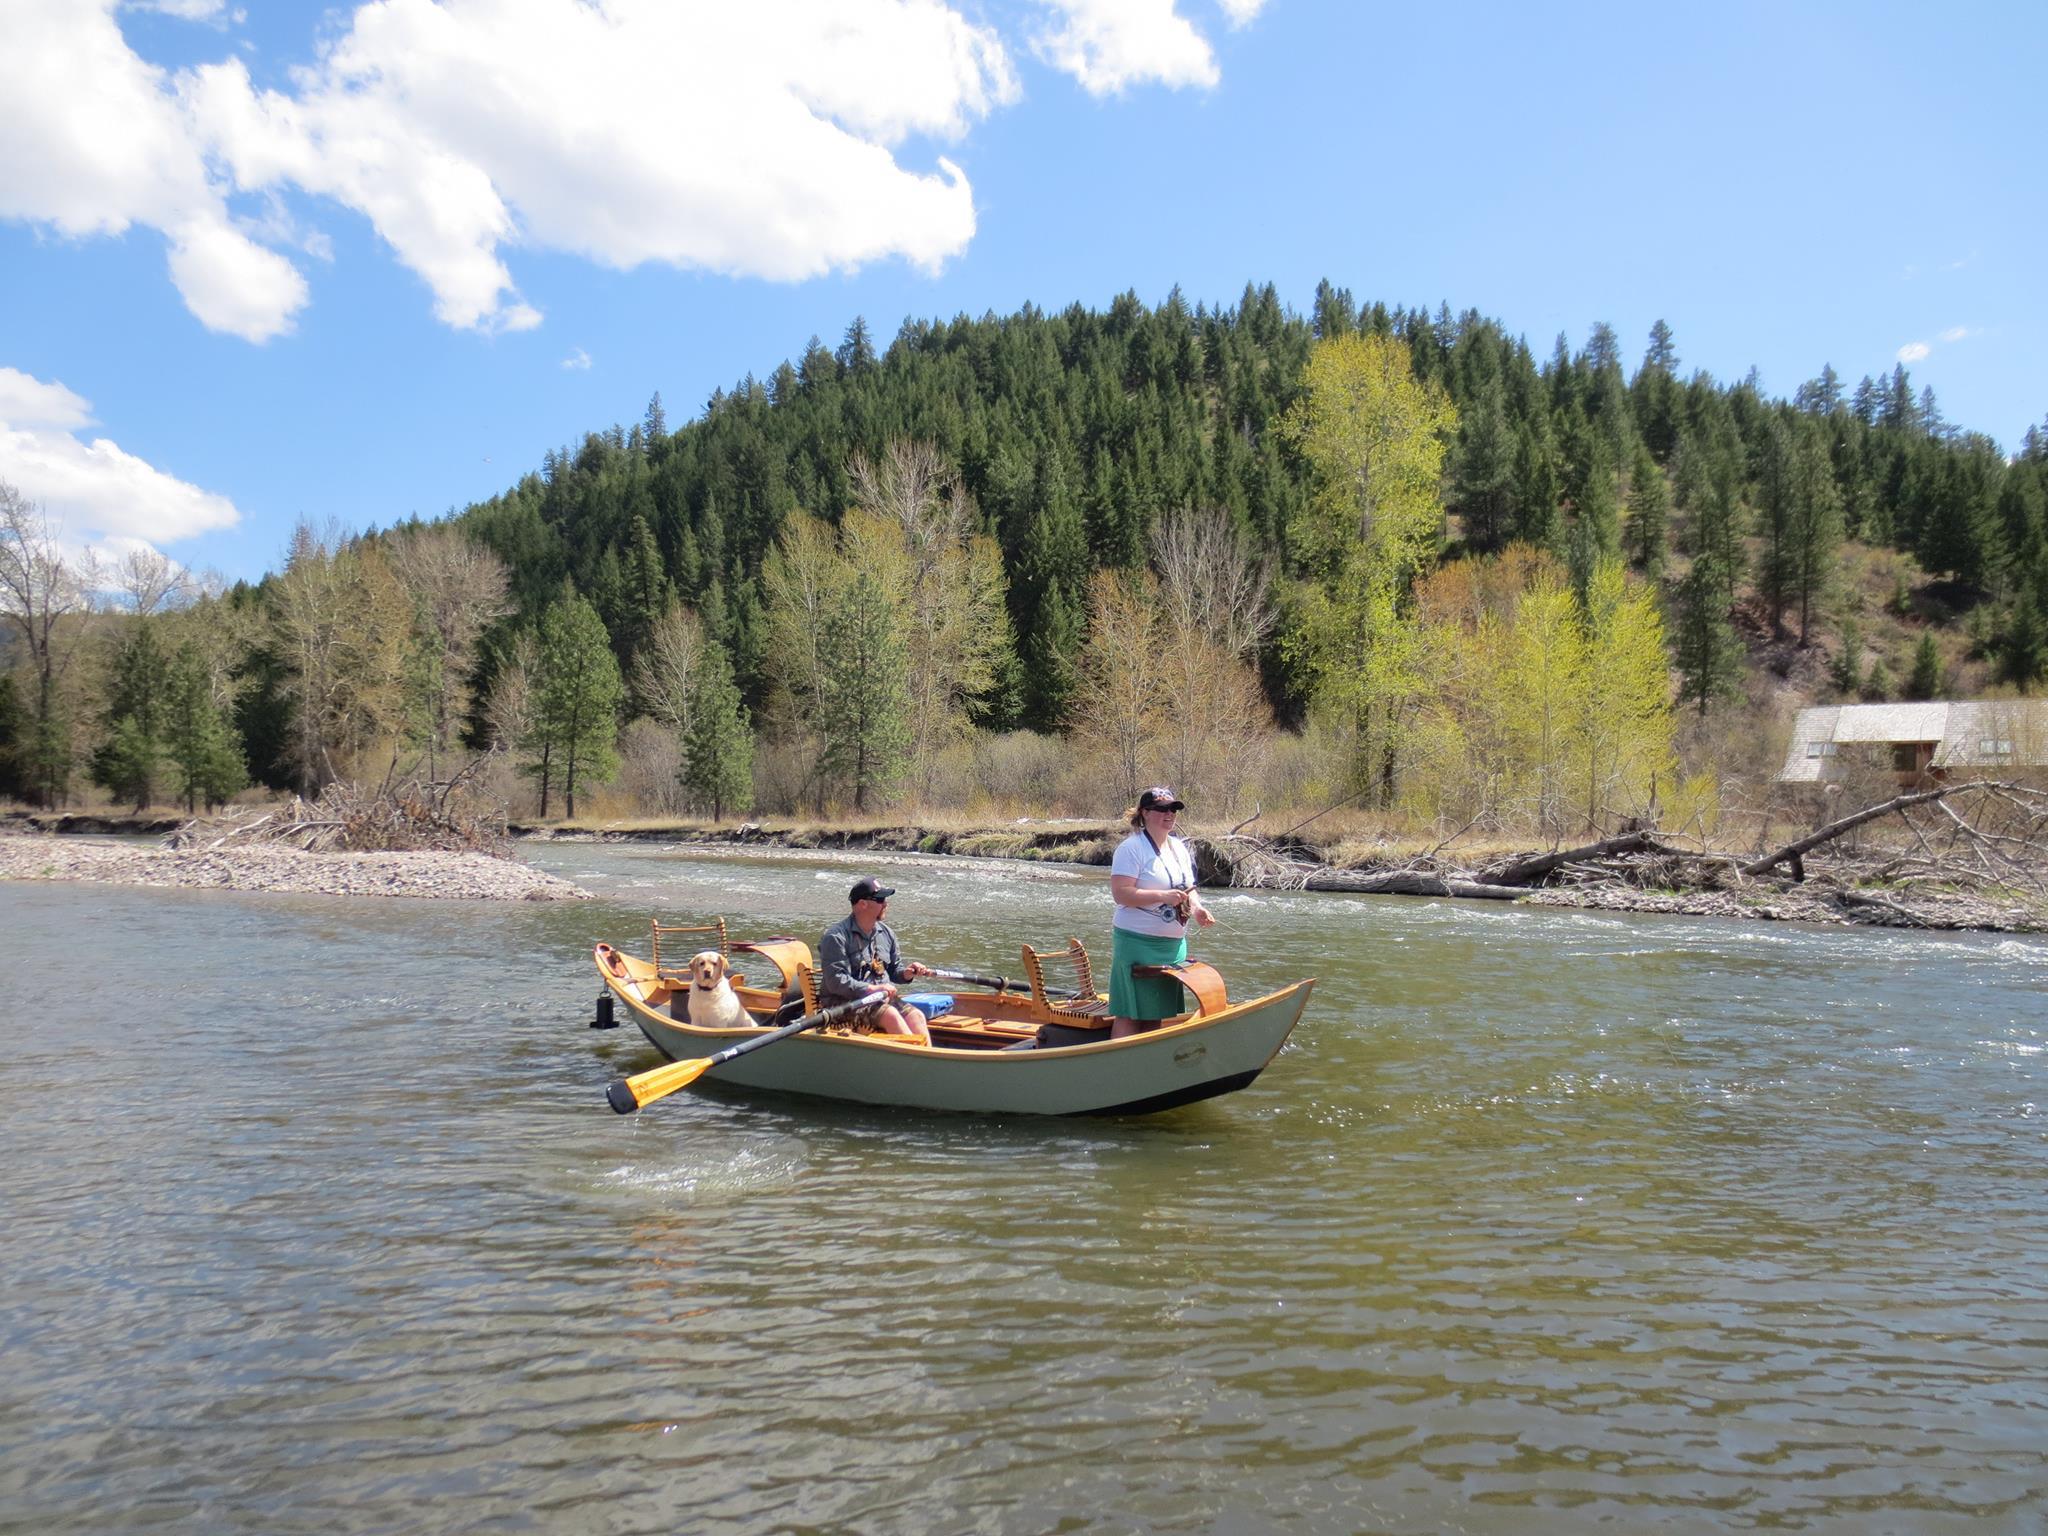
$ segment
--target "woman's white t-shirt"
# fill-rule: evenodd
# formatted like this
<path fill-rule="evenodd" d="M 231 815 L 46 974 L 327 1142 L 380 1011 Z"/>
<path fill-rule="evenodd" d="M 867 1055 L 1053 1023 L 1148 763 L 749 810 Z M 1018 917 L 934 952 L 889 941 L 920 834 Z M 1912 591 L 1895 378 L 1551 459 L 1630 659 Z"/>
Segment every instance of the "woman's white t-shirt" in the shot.
<path fill-rule="evenodd" d="M 1112 859 L 1112 876 L 1132 876 L 1140 888 L 1192 889 L 1195 884 L 1195 870 L 1191 851 L 1183 840 L 1169 835 L 1162 848 L 1156 848 L 1143 830 L 1133 832 L 1119 845 Z M 1169 904 L 1134 908 L 1120 903 L 1115 906 L 1112 926 L 1132 932 L 1175 939 L 1185 935 L 1186 925 L 1179 919 L 1177 907 Z"/>

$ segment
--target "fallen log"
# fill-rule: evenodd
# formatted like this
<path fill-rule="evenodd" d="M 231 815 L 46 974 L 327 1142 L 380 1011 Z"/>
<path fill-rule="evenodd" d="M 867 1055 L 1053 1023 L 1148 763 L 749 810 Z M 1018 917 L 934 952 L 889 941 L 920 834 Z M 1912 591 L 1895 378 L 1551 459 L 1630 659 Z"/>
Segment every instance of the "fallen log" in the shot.
<path fill-rule="evenodd" d="M 1521 859 L 1482 871 L 1489 882 L 1505 886 L 1526 886 L 1541 880 L 1562 866 L 1629 852 L 1668 852 L 1649 830 L 1637 830 L 1597 843 Z"/>
<path fill-rule="evenodd" d="M 1825 825 L 1812 833 L 1739 867 L 1739 874 L 1752 877 L 1763 874 L 1781 863 L 1796 862 L 1805 853 L 1859 826 L 1894 812 L 1902 812 L 1915 806 L 1940 801 L 1949 795 L 1966 791 L 2013 787 L 1990 781 L 1973 781 L 1968 783 L 1939 786 L 1931 790 L 1911 792 L 1863 809 Z"/>
<path fill-rule="evenodd" d="M 1315 891 L 1355 893 L 1446 896 L 1473 899 L 1518 900 L 1529 893 L 1525 888 L 1445 877 L 1418 871 L 1400 870 L 1368 873 L 1340 870 L 1329 870 L 1308 876 L 1303 889 Z"/>

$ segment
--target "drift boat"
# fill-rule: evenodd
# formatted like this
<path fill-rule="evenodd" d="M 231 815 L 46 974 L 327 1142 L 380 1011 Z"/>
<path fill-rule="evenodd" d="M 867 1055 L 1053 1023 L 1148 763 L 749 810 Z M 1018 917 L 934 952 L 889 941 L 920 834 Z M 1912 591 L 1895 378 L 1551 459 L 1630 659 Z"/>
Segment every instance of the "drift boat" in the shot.
<path fill-rule="evenodd" d="M 866 1029 L 859 1020 L 832 1019 L 791 1032 L 790 1020 L 820 1019 L 810 949 L 800 940 L 727 941 L 722 920 L 713 929 L 654 924 L 651 961 L 598 943 L 593 959 L 604 986 L 593 1027 L 610 1027 L 621 1004 L 651 1044 L 674 1061 L 718 1055 L 702 1075 L 740 1086 L 863 1103 L 948 1111 L 1058 1115 L 1136 1115 L 1169 1109 L 1245 1088 L 1277 1054 L 1301 1016 L 1313 986 L 1312 977 L 1253 999 L 1231 1002 L 1215 968 L 1197 960 L 1166 968 L 1188 993 L 1189 1010 L 1147 1033 L 1111 1040 L 1106 996 L 1097 991 L 1085 948 L 1076 940 L 1045 956 L 1023 945 L 1024 981 L 936 973 L 979 986 L 931 998 L 930 1044 Z M 675 940 L 685 934 L 717 936 L 690 946 L 726 954 L 734 990 L 750 1021 L 745 1027 L 703 1028 L 687 1017 L 691 975 Z M 1073 989 L 1048 988 L 1046 969 L 1072 972 Z M 613 1085 L 612 1106 L 628 1113 L 636 1104 L 617 1095 L 624 1081 Z M 779 1024 L 787 1038 L 768 1043 Z"/>

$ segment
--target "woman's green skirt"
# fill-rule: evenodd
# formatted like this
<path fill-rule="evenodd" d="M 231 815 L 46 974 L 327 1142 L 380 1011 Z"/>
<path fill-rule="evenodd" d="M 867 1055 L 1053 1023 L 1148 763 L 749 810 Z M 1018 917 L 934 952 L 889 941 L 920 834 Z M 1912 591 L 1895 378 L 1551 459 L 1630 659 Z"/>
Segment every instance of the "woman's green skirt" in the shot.
<path fill-rule="evenodd" d="M 1161 965 L 1177 963 L 1187 957 L 1186 937 L 1170 937 L 1140 934 L 1114 927 L 1108 1007 L 1112 1016 L 1141 1020 L 1162 1020 L 1188 1011 L 1180 983 L 1172 978 L 1133 977 L 1131 969 L 1134 964 Z"/>

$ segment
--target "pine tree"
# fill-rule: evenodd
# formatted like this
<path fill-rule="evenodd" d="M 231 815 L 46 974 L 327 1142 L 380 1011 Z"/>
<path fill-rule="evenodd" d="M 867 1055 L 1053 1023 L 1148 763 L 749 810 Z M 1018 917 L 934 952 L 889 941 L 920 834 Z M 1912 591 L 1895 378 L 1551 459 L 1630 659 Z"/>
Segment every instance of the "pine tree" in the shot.
<path fill-rule="evenodd" d="M 694 675 L 688 727 L 683 739 L 685 761 L 680 778 L 698 805 L 709 808 L 714 821 L 723 820 L 726 807 L 741 808 L 751 799 L 753 786 L 753 741 L 749 719 L 723 648 L 712 646 L 704 650 Z"/>
<path fill-rule="evenodd" d="M 1696 561 L 1677 589 L 1677 622 L 1674 647 L 1675 661 L 1680 674 L 1679 701 L 1693 703 L 1703 717 L 1715 701 L 1736 697 L 1742 670 L 1742 646 L 1728 618 L 1730 577 L 1713 556 L 1703 556 Z"/>
<path fill-rule="evenodd" d="M 1904 690 L 1906 698 L 1916 700 L 1933 700 L 1941 694 L 1943 686 L 1943 671 L 1936 642 L 1932 632 L 1923 633 L 1915 652 L 1913 666 Z"/>
<path fill-rule="evenodd" d="M 1468 545 L 1477 550 L 1497 549 L 1505 538 L 1507 513 L 1515 481 L 1517 438 L 1507 419 L 1504 394 L 1499 378 L 1489 375 L 1461 414 L 1453 470 L 1453 495 L 1462 510 Z"/>
<path fill-rule="evenodd" d="M 531 757 L 526 769 L 541 780 L 541 815 L 545 818 L 550 775 L 559 774 L 568 818 L 575 818 L 576 792 L 580 784 L 608 781 L 616 771 L 617 710 L 623 695 L 623 686 L 604 626 L 592 604 L 572 592 L 547 611 L 542 620 L 534 712 L 534 735 L 526 749 Z"/>
<path fill-rule="evenodd" d="M 228 711 L 214 700 L 211 673 L 197 647 L 189 642 L 181 647 L 170 665 L 164 727 L 164 747 L 188 813 L 196 815 L 202 803 L 209 807 L 223 803 L 248 784 L 247 768 Z"/>
<path fill-rule="evenodd" d="M 865 813 L 889 798 L 906 764 L 910 738 L 906 717 L 908 704 L 904 678 L 907 656 L 898 620 L 879 581 L 863 571 L 839 594 L 826 617 L 823 634 L 825 666 L 818 688 L 817 725 L 825 741 L 821 766 L 851 787 L 855 811 Z"/>
<path fill-rule="evenodd" d="M 1647 444 L 1639 444 L 1630 476 L 1629 513 L 1626 529 L 1626 546 L 1631 562 L 1653 578 L 1663 569 L 1666 552 L 1669 497 L 1666 480 Z"/>
<path fill-rule="evenodd" d="M 110 673 L 110 696 L 104 718 L 109 736 L 93 757 L 92 777 L 116 796 L 132 801 L 139 812 L 154 801 L 163 758 L 163 726 L 168 664 L 157 641 L 155 625 L 147 619 L 131 620 L 115 651 Z"/>
<path fill-rule="evenodd" d="M 20 798 L 25 787 L 22 780 L 18 755 L 25 723 L 25 713 L 21 707 L 12 676 L 0 672 L 0 798 Z"/>
<path fill-rule="evenodd" d="M 2048 675 L 2048 628 L 2032 591 L 2023 591 L 2017 599 L 2003 632 L 2000 649 L 2001 675 L 2024 693 L 2029 692 Z"/>

